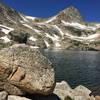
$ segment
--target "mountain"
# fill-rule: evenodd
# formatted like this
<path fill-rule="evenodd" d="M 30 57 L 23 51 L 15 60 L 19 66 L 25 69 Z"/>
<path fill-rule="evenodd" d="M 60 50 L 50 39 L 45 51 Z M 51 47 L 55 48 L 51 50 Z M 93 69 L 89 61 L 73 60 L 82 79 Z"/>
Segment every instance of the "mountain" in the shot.
<path fill-rule="evenodd" d="M 71 7 L 65 9 L 63 11 L 59 12 L 59 14 L 56 16 L 53 17 L 53 22 L 51 22 L 52 24 L 60 24 L 61 23 L 61 20 L 67 21 L 66 22 L 77 22 L 80 23 L 80 22 L 83 22 L 83 19 L 82 16 L 80 15 L 80 12 L 75 7 L 71 6 Z M 49 23 L 50 23 L 50 22 Z"/>
<path fill-rule="evenodd" d="M 17 43 L 24 43 L 34 48 L 40 48 L 59 49 L 78 50 L 100 50 L 100 24 L 98 23 L 91 23 L 85 22 L 79 11 L 74 7 L 72 6 L 62 11 L 61 11 L 56 15 L 52 17 L 48 18 L 38 18 L 30 16 L 27 16 L 18 12 L 15 10 L 5 5 L 0 3 L 0 44 L 0 48 L 6 47 Z"/>

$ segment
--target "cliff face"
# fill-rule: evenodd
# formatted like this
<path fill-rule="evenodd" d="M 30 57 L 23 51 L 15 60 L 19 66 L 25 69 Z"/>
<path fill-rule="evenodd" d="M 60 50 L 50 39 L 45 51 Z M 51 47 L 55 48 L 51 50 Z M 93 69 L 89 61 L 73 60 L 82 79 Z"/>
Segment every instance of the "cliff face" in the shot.
<path fill-rule="evenodd" d="M 0 46 L 1 48 L 7 46 L 17 43 L 24 43 L 32 46 L 35 48 L 42 48 L 57 49 L 61 49 L 80 50 L 100 50 L 100 24 L 96 23 L 90 23 L 84 22 L 84 20 L 79 12 L 76 8 L 72 7 L 70 7 L 60 12 L 56 15 L 52 17 L 45 19 L 28 16 L 21 14 L 17 12 L 13 9 L 9 7 L 2 4 L 0 4 Z"/>

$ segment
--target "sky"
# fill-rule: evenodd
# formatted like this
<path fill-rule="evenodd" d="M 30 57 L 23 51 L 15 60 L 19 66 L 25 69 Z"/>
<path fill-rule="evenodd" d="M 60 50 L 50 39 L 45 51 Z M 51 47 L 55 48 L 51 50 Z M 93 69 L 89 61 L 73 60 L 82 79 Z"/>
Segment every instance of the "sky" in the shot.
<path fill-rule="evenodd" d="M 73 6 L 77 8 L 81 13 L 81 14 L 86 21 L 93 22 L 100 22 L 100 0 L 0 0 L 0 2 L 3 2 L 11 7 L 24 14 L 36 17 L 40 17 L 45 18 L 50 17 L 55 15 L 60 11 L 70 6 Z"/>

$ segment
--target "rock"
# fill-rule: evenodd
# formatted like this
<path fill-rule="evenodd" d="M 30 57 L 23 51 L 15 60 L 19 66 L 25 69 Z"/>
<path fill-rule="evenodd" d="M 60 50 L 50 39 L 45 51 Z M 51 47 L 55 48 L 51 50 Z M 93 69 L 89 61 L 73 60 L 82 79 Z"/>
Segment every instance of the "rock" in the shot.
<path fill-rule="evenodd" d="M 100 100 L 100 96 L 95 96 L 95 100 Z"/>
<path fill-rule="evenodd" d="M 28 39 L 27 41 L 27 45 L 33 46 L 41 48 L 46 48 L 46 46 L 43 40 L 39 39 L 41 40 L 33 41 Z"/>
<path fill-rule="evenodd" d="M 47 58 L 42 55 L 38 49 L 34 49 L 29 46 L 22 44 L 17 44 L 8 48 L 2 49 L 0 52 L 0 89 L 2 89 L 6 91 L 10 94 L 20 95 L 24 94 L 24 92 L 32 93 L 37 93 L 45 95 L 51 94 L 54 89 L 55 85 L 55 77 L 54 70 L 51 65 L 51 63 Z"/>
<path fill-rule="evenodd" d="M 91 97 L 88 95 L 92 92 L 91 91 L 85 87 L 81 85 L 80 85 L 78 86 L 74 89 L 73 90 L 71 93 L 71 96 L 69 96 L 73 99 L 71 100 L 86 100 Z"/>
<path fill-rule="evenodd" d="M 3 91 L 1 92 L 0 93 L 0 100 L 6 100 L 8 95 L 8 93 L 4 91 Z"/>
<path fill-rule="evenodd" d="M 90 96 L 85 100 L 96 100 L 94 96 Z"/>
<path fill-rule="evenodd" d="M 5 33 L 1 31 L 2 29 L 0 31 L 0 38 L 6 35 L 5 34 Z"/>
<path fill-rule="evenodd" d="M 32 100 L 24 97 L 23 97 L 11 95 L 9 95 L 8 98 L 8 100 Z"/>
<path fill-rule="evenodd" d="M 78 94 L 79 95 L 89 96 L 89 95 L 91 92 L 89 89 L 81 85 L 77 86 L 74 90 L 76 95 Z"/>
<path fill-rule="evenodd" d="M 93 100 L 92 96 L 90 99 L 89 93 L 90 95 L 91 91 L 85 87 L 81 85 L 76 87 L 77 88 L 73 89 L 69 86 L 67 82 L 63 81 L 60 83 L 56 83 L 56 86 L 54 90 L 54 94 L 55 94 L 62 100 L 89 100 L 87 99 L 92 100 Z"/>
<path fill-rule="evenodd" d="M 71 88 L 67 82 L 63 81 L 60 83 L 56 83 L 56 85 L 55 89 L 59 89 L 66 90 L 71 90 Z"/>
<path fill-rule="evenodd" d="M 63 81 L 60 83 L 56 83 L 56 86 L 54 90 L 54 94 L 55 94 L 62 100 L 66 99 L 64 98 L 68 96 L 71 97 L 71 94 L 72 90 L 70 86 L 69 86 L 67 82 Z"/>
<path fill-rule="evenodd" d="M 9 38 L 14 41 L 18 43 L 26 43 L 27 41 L 28 35 L 29 34 L 23 31 L 11 31 L 9 34 Z"/>

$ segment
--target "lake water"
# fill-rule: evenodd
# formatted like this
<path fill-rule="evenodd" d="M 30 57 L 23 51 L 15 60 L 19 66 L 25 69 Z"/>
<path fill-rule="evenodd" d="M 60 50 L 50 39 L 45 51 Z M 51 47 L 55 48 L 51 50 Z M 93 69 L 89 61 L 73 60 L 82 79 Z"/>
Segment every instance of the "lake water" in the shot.
<path fill-rule="evenodd" d="M 74 88 L 79 85 L 80 85 L 80 84 L 85 86 L 94 92 L 93 93 L 93 94 L 100 95 L 100 52 L 90 51 L 69 51 L 63 50 L 59 51 L 55 50 L 45 50 L 44 49 L 43 54 L 48 57 L 53 64 L 55 71 L 56 75 L 56 79 L 57 81 L 61 81 L 63 80 L 67 81 L 72 88 Z"/>

